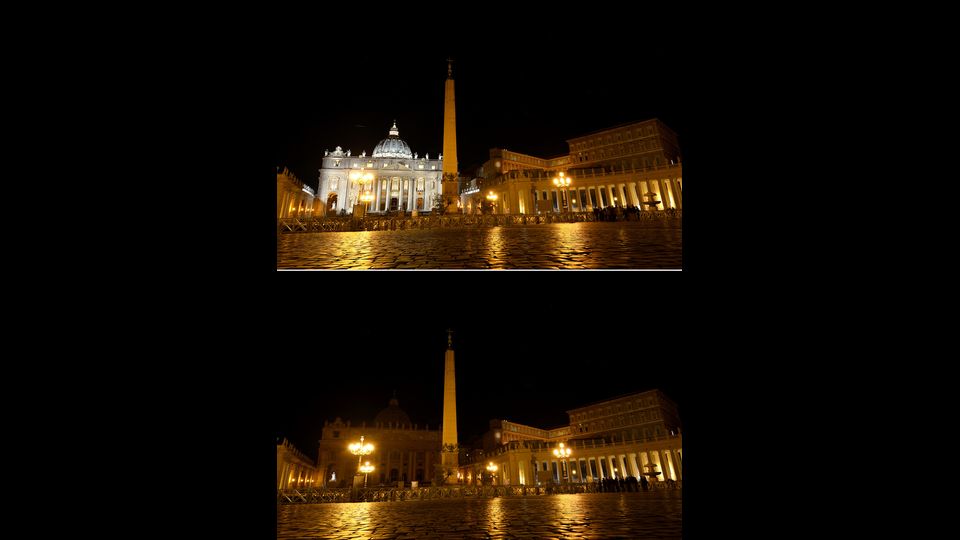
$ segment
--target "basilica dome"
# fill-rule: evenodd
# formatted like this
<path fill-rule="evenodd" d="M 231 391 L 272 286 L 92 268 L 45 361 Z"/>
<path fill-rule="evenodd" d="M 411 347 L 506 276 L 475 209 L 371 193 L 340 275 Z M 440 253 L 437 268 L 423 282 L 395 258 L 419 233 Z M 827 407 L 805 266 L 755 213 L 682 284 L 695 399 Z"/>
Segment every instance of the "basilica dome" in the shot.
<path fill-rule="evenodd" d="M 380 141 L 376 146 L 373 151 L 372 157 L 401 158 L 413 159 L 412 151 L 406 142 L 399 138 L 398 130 L 396 124 L 396 120 L 391 128 L 387 138 Z"/>
<path fill-rule="evenodd" d="M 388 423 L 392 423 L 394 427 L 401 425 L 413 425 L 409 417 L 404 411 L 399 408 L 398 401 L 394 396 L 389 402 L 389 406 L 378 413 L 374 420 L 375 424 L 383 424 L 385 427 Z"/>

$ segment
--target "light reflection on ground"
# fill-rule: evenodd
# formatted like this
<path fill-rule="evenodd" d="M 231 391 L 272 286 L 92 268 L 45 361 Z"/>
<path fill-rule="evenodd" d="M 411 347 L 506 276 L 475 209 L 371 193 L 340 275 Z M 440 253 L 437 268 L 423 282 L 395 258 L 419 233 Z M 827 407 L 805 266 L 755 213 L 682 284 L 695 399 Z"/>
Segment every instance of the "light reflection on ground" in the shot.
<path fill-rule="evenodd" d="M 396 502 L 283 505 L 278 507 L 278 538 L 491 538 L 525 537 L 530 538 L 565 537 L 612 538 L 682 538 L 682 491 L 661 491 L 657 492 L 578 494 L 541 496 L 453 499 Z"/>
<path fill-rule="evenodd" d="M 439 229 L 427 230 L 281 234 L 278 239 L 277 268 L 339 269 L 572 269 L 579 268 L 602 269 L 677 269 L 682 267 L 682 220 L 676 218 L 659 221 L 563 223 L 540 225 L 470 229 Z"/>

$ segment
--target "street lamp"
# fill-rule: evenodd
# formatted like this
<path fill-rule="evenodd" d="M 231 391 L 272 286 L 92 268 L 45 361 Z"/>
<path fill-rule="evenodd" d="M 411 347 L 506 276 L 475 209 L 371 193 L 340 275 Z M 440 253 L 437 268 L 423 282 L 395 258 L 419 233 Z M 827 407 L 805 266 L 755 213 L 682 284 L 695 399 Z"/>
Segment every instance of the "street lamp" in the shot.
<path fill-rule="evenodd" d="M 361 461 L 362 457 L 371 454 L 375 447 L 369 443 L 364 444 L 364 436 L 362 435 L 359 443 L 351 443 L 348 447 L 351 453 L 358 456 L 358 471 L 362 472 L 361 467 Z"/>
<path fill-rule="evenodd" d="M 495 485 L 496 475 L 496 471 L 498 470 L 498 466 L 493 463 L 494 462 L 489 462 L 488 466 L 486 468 L 490 473 L 493 478 L 493 482 Z"/>
<path fill-rule="evenodd" d="M 566 189 L 571 183 L 571 179 L 565 176 L 565 172 L 560 172 L 558 177 L 553 178 L 553 184 L 559 188 L 564 188 L 561 192 L 563 199 L 563 206 L 565 210 L 567 208 L 566 195 Z"/>
<path fill-rule="evenodd" d="M 493 205 L 494 212 L 495 214 L 495 205 L 498 198 L 498 196 L 495 192 L 490 191 L 486 197 L 488 201 L 490 201 L 491 205 Z"/>
<path fill-rule="evenodd" d="M 364 168 L 361 167 L 360 171 L 354 171 L 349 175 L 350 179 L 358 183 L 357 201 L 354 208 L 354 214 L 357 214 L 358 208 L 361 205 L 360 201 L 365 201 L 369 202 L 372 198 L 372 194 L 364 194 L 365 190 L 363 185 L 372 183 L 373 179 L 373 175 L 368 172 L 364 172 Z M 365 207 L 360 212 L 360 216 L 364 215 Z M 365 199 L 367 196 L 371 197 Z"/>
<path fill-rule="evenodd" d="M 557 458 L 561 460 L 561 467 L 563 468 L 564 463 L 563 459 L 569 458 L 572 452 L 571 448 L 567 447 L 566 448 L 563 442 L 559 443 L 559 448 L 554 448 L 553 453 Z M 567 473 L 563 469 L 562 473 L 565 479 Z"/>
<path fill-rule="evenodd" d="M 364 475 L 364 487 L 366 490 L 367 484 L 367 475 L 376 468 L 370 464 L 368 460 L 362 467 L 361 465 L 359 469 Z"/>

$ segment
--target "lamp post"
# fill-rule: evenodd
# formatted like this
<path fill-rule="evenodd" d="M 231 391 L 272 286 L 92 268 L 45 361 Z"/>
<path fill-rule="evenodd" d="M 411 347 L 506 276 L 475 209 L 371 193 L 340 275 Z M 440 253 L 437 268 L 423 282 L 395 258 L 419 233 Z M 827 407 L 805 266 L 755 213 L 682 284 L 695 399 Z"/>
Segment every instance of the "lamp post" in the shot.
<path fill-rule="evenodd" d="M 535 181 L 531 179 L 531 200 L 533 204 L 534 214 L 539 214 L 538 208 L 538 204 L 536 190 Z"/>
<path fill-rule="evenodd" d="M 561 467 L 562 469 L 561 474 L 565 479 L 566 475 L 565 468 L 563 467 L 564 463 L 563 459 L 569 458 L 572 452 L 571 448 L 567 447 L 561 441 L 558 448 L 553 449 L 553 453 L 560 461 Z"/>
<path fill-rule="evenodd" d="M 493 213 L 497 213 L 495 211 L 495 206 L 496 202 L 498 198 L 498 195 L 491 191 L 490 191 L 486 197 L 491 203 L 491 205 L 494 205 L 493 208 Z"/>
<path fill-rule="evenodd" d="M 368 204 L 372 198 L 372 194 L 365 194 L 364 185 L 373 182 L 373 175 L 368 172 L 364 172 L 364 168 L 362 166 L 360 170 L 350 173 L 350 179 L 358 183 L 358 190 L 356 203 L 354 207 L 354 217 L 364 217 L 366 206 L 360 203 L 365 200 Z"/>
<path fill-rule="evenodd" d="M 560 172 L 558 177 L 553 178 L 554 185 L 558 187 L 558 189 L 562 188 L 561 194 L 563 199 L 563 206 L 565 212 L 567 207 L 566 194 L 566 189 L 571 183 L 571 179 L 568 177 L 566 177 L 564 172 Z"/>
<path fill-rule="evenodd" d="M 371 454 L 375 447 L 369 443 L 364 444 L 364 436 L 362 435 L 359 443 L 351 443 L 348 447 L 350 452 L 358 456 L 358 471 L 361 472 L 361 463 L 362 457 Z"/>
<path fill-rule="evenodd" d="M 488 466 L 486 467 L 487 471 L 489 471 L 492 477 L 492 482 L 495 486 L 496 482 L 496 471 L 498 470 L 498 466 L 493 463 L 494 462 L 489 462 Z"/>
<path fill-rule="evenodd" d="M 371 472 L 376 468 L 370 464 L 368 460 L 362 467 L 361 465 L 359 469 L 364 475 L 364 487 L 366 490 L 367 484 L 367 475 Z"/>

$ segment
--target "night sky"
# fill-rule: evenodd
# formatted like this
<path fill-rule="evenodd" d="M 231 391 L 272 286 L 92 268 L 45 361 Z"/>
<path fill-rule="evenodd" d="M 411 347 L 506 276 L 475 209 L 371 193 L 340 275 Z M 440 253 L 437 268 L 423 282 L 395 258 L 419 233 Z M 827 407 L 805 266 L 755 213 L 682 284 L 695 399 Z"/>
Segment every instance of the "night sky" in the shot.
<path fill-rule="evenodd" d="M 276 166 L 288 166 L 299 178 L 316 188 L 323 151 L 340 146 L 358 156 L 364 150 L 369 156 L 396 118 L 400 135 L 420 157 L 428 153 L 433 159 L 442 151 L 444 82 L 446 78 L 446 57 L 453 56 L 456 86 L 458 162 L 461 173 L 471 177 L 496 146 L 541 157 L 553 157 L 567 153 L 566 139 L 622 124 L 658 117 L 676 132 L 684 152 L 685 114 L 692 105 L 684 80 L 685 70 L 675 37 L 667 40 L 648 29 L 623 28 L 615 21 L 605 20 L 599 25 L 580 19 L 581 25 L 552 25 L 550 17 L 527 23 L 515 21 L 501 30 L 482 17 L 475 28 L 458 28 L 450 40 L 416 31 L 416 19 L 389 19 L 361 30 L 338 28 L 308 36 L 286 36 L 275 44 L 276 69 L 269 110 Z"/>
<path fill-rule="evenodd" d="M 399 403 L 415 423 L 438 429 L 442 420 L 443 367 L 447 324 L 454 328 L 459 439 L 464 444 L 485 433 L 492 418 L 503 418 L 542 428 L 553 428 L 568 424 L 566 410 L 624 394 L 659 388 L 678 404 L 683 421 L 686 382 L 691 376 L 677 353 L 679 328 L 665 321 L 644 323 L 631 316 L 591 316 L 581 308 L 568 310 L 562 306 L 549 310 L 554 322 L 542 312 L 529 318 L 508 310 L 466 310 L 451 316 L 404 310 L 378 316 L 332 317 L 312 327 L 305 346 L 279 363 L 273 402 L 277 436 L 286 436 L 299 448 L 314 459 L 324 420 L 372 421 L 396 390 Z"/>

